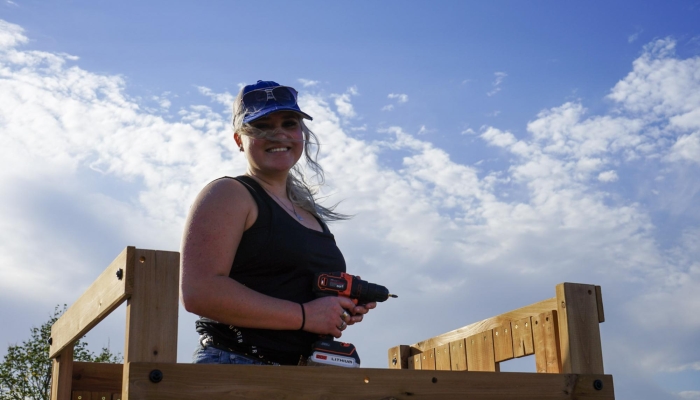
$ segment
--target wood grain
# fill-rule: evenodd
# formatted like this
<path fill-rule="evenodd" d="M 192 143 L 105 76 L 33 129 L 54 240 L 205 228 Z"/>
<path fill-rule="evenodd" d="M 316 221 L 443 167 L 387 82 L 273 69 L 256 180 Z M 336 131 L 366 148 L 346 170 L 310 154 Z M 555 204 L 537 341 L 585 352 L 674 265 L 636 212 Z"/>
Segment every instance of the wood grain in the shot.
<path fill-rule="evenodd" d="M 460 339 L 449 343 L 450 351 L 451 371 L 467 371 L 466 346 L 465 339 Z"/>
<path fill-rule="evenodd" d="M 488 371 L 493 372 L 497 371 L 497 365 L 495 362 L 493 342 L 493 330 L 488 330 L 488 331 L 473 335 L 467 338 L 466 339 L 467 367 L 468 371 Z"/>
<path fill-rule="evenodd" d="M 450 351 L 450 347 L 449 343 L 441 346 L 438 346 L 435 350 L 435 362 L 436 370 L 444 370 L 448 371 L 451 370 Z"/>
<path fill-rule="evenodd" d="M 73 358 L 74 346 L 66 346 L 57 357 L 53 358 L 52 363 L 51 400 L 62 400 L 70 398 L 71 394 L 71 383 L 73 367 Z"/>
<path fill-rule="evenodd" d="M 129 294 L 127 285 L 127 281 L 131 276 L 131 265 L 133 265 L 134 247 L 126 247 L 110 264 L 78 299 L 53 325 L 51 329 L 51 342 L 49 357 L 54 358 L 67 346 L 74 343 L 125 301 Z M 122 279 L 118 278 L 116 273 L 122 269 Z"/>
<path fill-rule="evenodd" d="M 522 319 L 516 320 L 511 323 L 512 328 L 514 356 L 516 358 L 534 354 L 534 346 L 532 330 L 532 317 L 527 317 Z"/>
<path fill-rule="evenodd" d="M 511 323 L 505 323 L 493 329 L 494 353 L 495 361 L 500 362 L 514 358 L 513 340 L 511 328 Z"/>
<path fill-rule="evenodd" d="M 357 399 L 377 399 L 448 400 L 469 398 L 487 400 L 513 400 L 614 399 L 613 379 L 608 375 L 593 375 L 587 376 L 560 374 L 459 372 L 376 369 L 281 367 L 229 365 L 207 365 L 164 363 L 130 363 L 128 381 L 131 387 L 129 400 L 194 399 L 273 399 L 332 399 L 336 400 Z M 153 384 L 148 377 L 150 372 L 156 369 L 163 373 L 163 381 Z M 603 390 L 595 390 L 592 383 L 597 379 L 603 383 Z"/>
<path fill-rule="evenodd" d="M 540 314 L 540 313 L 557 309 L 556 302 L 556 298 L 552 298 L 546 300 L 495 316 L 431 338 L 412 345 L 410 346 L 422 351 L 433 348 L 460 339 L 464 339 L 468 337 L 494 328 L 508 322 Z"/>
<path fill-rule="evenodd" d="M 533 334 L 535 345 L 535 354 L 536 372 L 541 373 L 561 373 L 561 367 L 559 343 L 557 317 L 557 311 L 552 311 L 538 315 L 533 318 Z"/>
<path fill-rule="evenodd" d="M 591 285 L 571 283 L 563 283 L 556 286 L 558 319 L 562 369 L 563 373 L 603 373 L 603 363 L 599 324 L 599 312 L 595 286 Z"/>

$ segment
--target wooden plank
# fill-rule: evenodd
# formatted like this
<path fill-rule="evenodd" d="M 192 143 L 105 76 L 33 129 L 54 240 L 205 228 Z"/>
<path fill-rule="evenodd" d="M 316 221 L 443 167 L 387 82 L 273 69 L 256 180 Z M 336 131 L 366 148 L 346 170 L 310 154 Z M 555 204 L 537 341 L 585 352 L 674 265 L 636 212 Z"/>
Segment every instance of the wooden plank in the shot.
<path fill-rule="evenodd" d="M 411 346 L 422 351 L 436 347 L 456 340 L 465 338 L 494 328 L 505 323 L 515 320 L 537 315 L 543 312 L 557 309 L 557 303 L 556 298 L 551 298 L 546 300 L 492 317 L 437 336 L 417 343 Z"/>
<path fill-rule="evenodd" d="M 122 398 L 121 393 L 113 393 L 112 396 L 112 400 L 122 400 Z"/>
<path fill-rule="evenodd" d="M 121 304 L 128 296 L 127 280 L 130 276 L 130 267 L 133 263 L 134 247 L 127 247 L 112 262 L 80 297 L 52 326 L 49 357 L 54 358 L 67 346 L 74 343 Z M 118 270 L 122 270 L 122 279 L 117 278 Z"/>
<path fill-rule="evenodd" d="M 71 400 L 92 400 L 92 393 L 88 391 L 73 391 L 72 393 Z"/>
<path fill-rule="evenodd" d="M 467 365 L 468 371 L 489 371 L 493 372 L 498 371 L 497 366 L 495 362 L 493 342 L 493 330 L 489 330 L 466 338 Z"/>
<path fill-rule="evenodd" d="M 75 362 L 73 366 L 72 381 L 72 390 L 78 391 L 120 392 L 122 387 L 123 364 L 80 362 Z"/>
<path fill-rule="evenodd" d="M 604 311 L 602 296 L 602 291 L 601 286 L 596 285 L 595 288 L 596 300 L 598 312 L 598 319 L 599 323 L 605 322 Z"/>
<path fill-rule="evenodd" d="M 438 370 L 447 370 L 447 371 L 451 370 L 450 351 L 450 343 L 440 346 L 435 349 L 435 369 Z"/>
<path fill-rule="evenodd" d="M 179 278 L 179 253 L 172 252 L 136 249 L 134 256 L 133 281 L 133 287 L 131 297 L 127 300 L 126 321 L 126 330 L 124 362 L 124 376 L 128 376 L 128 364 L 135 361 L 142 362 L 170 362 L 175 363 L 177 358 L 177 350 Z M 128 398 L 128 387 L 122 386 L 121 392 L 124 397 Z M 123 380 L 124 385 L 128 382 Z"/>
<path fill-rule="evenodd" d="M 511 329 L 511 323 L 505 323 L 493 329 L 494 353 L 495 361 L 499 362 L 512 359 L 514 358 L 513 341 Z"/>
<path fill-rule="evenodd" d="M 514 354 L 516 358 L 534 354 L 534 348 L 531 317 L 521 319 L 511 322 L 512 330 Z"/>
<path fill-rule="evenodd" d="M 604 373 L 599 324 L 599 316 L 595 285 L 568 283 L 562 283 L 556 286 L 556 292 L 562 368 L 562 373 Z"/>
<path fill-rule="evenodd" d="M 131 389 L 128 400 L 215 399 L 331 399 L 338 400 L 361 399 L 379 399 L 448 400 L 468 398 L 494 400 L 554 400 L 582 398 L 614 400 L 613 381 L 611 375 L 583 375 L 516 373 L 506 372 L 500 373 L 400 370 L 361 368 L 303 368 L 291 366 L 272 367 L 268 366 L 218 365 L 163 363 L 130 363 L 128 379 Z M 152 383 L 148 376 L 152 370 L 159 370 L 164 378 L 158 383 Z M 603 390 L 594 390 L 593 380 L 600 380 Z"/>
<path fill-rule="evenodd" d="M 406 345 L 400 345 L 390 348 L 388 351 L 388 363 L 390 369 L 408 369 L 408 360 L 410 356 L 410 347 Z"/>
<path fill-rule="evenodd" d="M 421 353 L 421 369 L 424 370 L 435 370 L 436 368 L 435 349 L 431 349 Z"/>
<path fill-rule="evenodd" d="M 450 349 L 450 353 L 451 371 L 467 371 L 466 346 L 465 339 L 460 339 L 449 343 Z"/>
<path fill-rule="evenodd" d="M 72 345 L 64 348 L 57 357 L 53 357 L 52 363 L 51 400 L 63 400 L 71 397 L 71 379 L 73 367 L 73 358 L 74 346 Z"/>
<path fill-rule="evenodd" d="M 535 345 L 536 372 L 541 373 L 561 373 L 561 368 L 558 331 L 557 316 L 556 310 L 551 312 L 543 313 L 533 318 L 533 333 Z"/>
<path fill-rule="evenodd" d="M 112 396 L 112 393 L 108 392 L 93 392 L 92 395 L 92 400 L 111 400 Z"/>
<path fill-rule="evenodd" d="M 409 361 L 409 369 L 417 370 L 421 370 L 422 368 L 421 362 L 422 356 L 421 354 L 416 354 L 412 356 L 411 357 Z"/>

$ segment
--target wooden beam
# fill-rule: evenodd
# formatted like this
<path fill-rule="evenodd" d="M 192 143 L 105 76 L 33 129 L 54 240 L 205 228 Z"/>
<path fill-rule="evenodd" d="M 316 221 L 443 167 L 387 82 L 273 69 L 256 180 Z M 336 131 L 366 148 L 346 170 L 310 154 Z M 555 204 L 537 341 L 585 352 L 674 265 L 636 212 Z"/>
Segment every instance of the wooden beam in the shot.
<path fill-rule="evenodd" d="M 495 362 L 500 362 L 512 359 L 514 358 L 513 340 L 511 327 L 511 323 L 505 323 L 493 329 L 494 354 L 495 358 Z"/>
<path fill-rule="evenodd" d="M 133 265 L 134 247 L 127 247 L 112 262 L 73 305 L 53 324 L 51 331 L 51 342 L 49 357 L 54 358 L 67 346 L 74 343 L 83 336 L 93 327 L 107 316 L 128 298 L 130 286 L 126 283 L 131 279 L 131 269 Z M 116 274 L 121 271 L 121 278 Z"/>
<path fill-rule="evenodd" d="M 128 366 L 130 391 L 128 400 L 201 399 L 332 399 L 336 400 L 359 399 L 409 399 L 418 400 L 437 399 L 446 400 L 471 398 L 486 400 L 511 400 L 614 399 L 613 379 L 610 375 L 539 374 L 531 373 L 499 373 L 399 370 L 359 368 L 309 368 L 289 366 L 272 367 L 266 366 L 181 364 L 173 363 L 132 363 Z M 149 377 L 154 370 L 160 372 L 162 380 L 155 384 Z"/>
<path fill-rule="evenodd" d="M 532 330 L 532 317 L 527 317 L 519 320 L 516 320 L 511 323 L 513 336 L 513 342 L 514 356 L 516 358 L 534 354 L 534 346 Z"/>
<path fill-rule="evenodd" d="M 505 323 L 520 319 L 537 315 L 549 311 L 557 309 L 556 297 L 546 300 L 492 317 L 437 336 L 417 343 L 410 347 L 417 349 L 413 352 L 419 352 L 438 347 L 439 346 L 460 339 L 465 339 L 470 336 L 493 329 Z"/>
<path fill-rule="evenodd" d="M 450 343 L 440 346 L 435 349 L 435 370 L 443 370 L 450 371 L 451 369 Z"/>
<path fill-rule="evenodd" d="M 71 379 L 73 367 L 73 358 L 74 346 L 72 345 L 64 348 L 59 355 L 53 358 L 52 365 L 51 400 L 67 400 L 71 399 Z"/>
<path fill-rule="evenodd" d="M 599 312 L 595 286 L 591 285 L 570 283 L 560 283 L 556 288 L 557 307 L 562 368 L 562 373 L 603 373 L 603 365 L 602 350 L 599 326 Z"/>
<path fill-rule="evenodd" d="M 128 364 L 135 361 L 142 362 L 168 362 L 175 363 L 177 359 L 177 348 L 179 285 L 179 253 L 173 252 L 136 249 L 134 254 L 133 285 L 131 296 L 127 301 L 126 330 L 124 362 L 124 377 L 128 376 Z M 128 398 L 127 380 L 123 379 L 122 392 L 123 398 Z"/>
<path fill-rule="evenodd" d="M 72 377 L 72 391 L 102 392 L 121 392 L 122 386 L 123 364 L 83 362 L 74 362 Z"/>
<path fill-rule="evenodd" d="M 465 339 L 460 339 L 449 343 L 450 351 L 451 371 L 467 371 L 466 345 Z"/>

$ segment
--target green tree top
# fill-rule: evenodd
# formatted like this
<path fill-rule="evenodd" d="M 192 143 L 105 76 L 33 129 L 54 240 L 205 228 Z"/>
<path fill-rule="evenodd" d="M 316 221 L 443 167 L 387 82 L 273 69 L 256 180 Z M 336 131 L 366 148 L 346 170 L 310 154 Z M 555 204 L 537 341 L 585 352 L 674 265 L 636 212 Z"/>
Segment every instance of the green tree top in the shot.
<path fill-rule="evenodd" d="M 49 339 L 51 335 L 51 327 L 66 309 L 66 305 L 61 309 L 56 306 L 52 317 L 38 328 L 32 327 L 30 338 L 19 345 L 10 345 L 3 361 L 0 365 L 0 400 L 17 400 L 36 399 L 49 400 L 51 383 L 51 361 L 49 357 Z M 74 345 L 74 361 L 117 363 L 122 362 L 122 357 L 119 353 L 114 356 L 108 348 L 103 347 L 98 355 L 87 349 L 87 343 L 82 338 Z"/>

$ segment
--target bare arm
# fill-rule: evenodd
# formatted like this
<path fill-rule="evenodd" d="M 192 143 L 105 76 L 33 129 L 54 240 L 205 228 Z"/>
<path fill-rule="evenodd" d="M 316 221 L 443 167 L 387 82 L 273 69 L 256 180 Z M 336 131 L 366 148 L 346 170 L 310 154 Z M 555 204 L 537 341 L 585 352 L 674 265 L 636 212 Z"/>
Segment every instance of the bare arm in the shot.
<path fill-rule="evenodd" d="M 300 304 L 264 295 L 245 286 L 229 277 L 230 269 L 243 233 L 257 219 L 257 208 L 252 197 L 241 183 L 230 179 L 222 179 L 211 183 L 204 188 L 195 201 L 186 222 L 181 251 L 181 289 L 182 301 L 187 311 L 227 324 L 253 328 L 284 330 L 298 330 L 303 323 Z M 347 298 L 325 297 L 304 304 L 306 319 L 303 330 L 340 337 L 341 332 L 338 328 L 341 322 L 340 316 L 344 309 L 353 310 L 354 304 Z M 361 320 L 360 314 L 354 319 Z"/>

